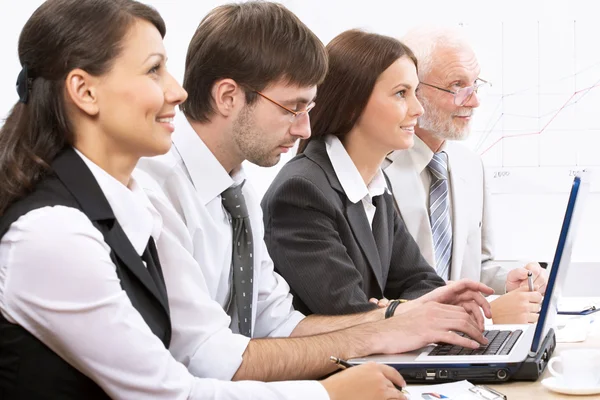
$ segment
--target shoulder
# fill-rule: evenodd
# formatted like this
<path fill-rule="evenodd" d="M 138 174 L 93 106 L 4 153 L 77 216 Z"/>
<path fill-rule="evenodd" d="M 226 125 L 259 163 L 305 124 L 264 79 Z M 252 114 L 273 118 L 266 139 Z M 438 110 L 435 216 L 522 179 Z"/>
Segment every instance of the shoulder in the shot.
<path fill-rule="evenodd" d="M 47 206 L 32 210 L 21 216 L 13 222 L 4 236 L 2 242 L 21 245 L 34 251 L 39 255 L 46 254 L 51 257 L 55 257 L 61 254 L 71 253 L 74 248 L 81 250 L 81 246 L 94 243 L 101 243 L 105 250 L 110 251 L 103 238 L 101 233 L 83 212 L 76 208 L 60 205 Z"/>
<path fill-rule="evenodd" d="M 479 154 L 472 150 L 462 143 L 454 141 L 447 141 L 447 151 L 450 157 L 450 163 L 454 164 L 458 162 L 468 165 L 471 167 L 482 166 L 482 160 Z"/>
<path fill-rule="evenodd" d="M 334 192 L 326 173 L 321 166 L 303 154 L 300 154 L 284 165 L 275 178 L 266 193 L 264 198 L 283 195 L 307 195 L 310 193 L 319 192 L 327 196 Z"/>

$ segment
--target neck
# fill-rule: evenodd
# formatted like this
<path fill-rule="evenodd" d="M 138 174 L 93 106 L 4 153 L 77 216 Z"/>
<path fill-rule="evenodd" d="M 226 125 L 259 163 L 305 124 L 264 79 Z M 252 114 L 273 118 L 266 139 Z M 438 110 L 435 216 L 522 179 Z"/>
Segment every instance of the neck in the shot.
<path fill-rule="evenodd" d="M 83 139 L 77 140 L 73 146 L 95 164 L 101 168 L 125 186 L 128 187 L 134 169 L 141 156 L 134 155 L 130 152 L 124 151 L 122 147 L 118 145 L 109 143 L 99 143 L 93 139 L 93 135 L 82 135 L 78 138 L 88 137 L 88 140 Z"/>
<path fill-rule="evenodd" d="M 350 131 L 342 142 L 346 150 L 359 172 L 365 184 L 369 185 L 372 180 L 375 176 L 380 168 L 382 163 L 389 152 L 378 148 L 371 143 L 368 143 L 362 139 L 362 135 L 354 135 Z"/>
<path fill-rule="evenodd" d="M 231 128 L 225 120 L 214 117 L 211 121 L 204 123 L 188 119 L 190 125 L 226 171 L 230 174 L 239 168 L 244 160 L 237 151 L 237 145 L 231 139 Z"/>
<path fill-rule="evenodd" d="M 444 144 L 445 140 L 438 137 L 431 132 L 420 128 L 419 126 L 415 126 L 415 134 L 436 154 L 442 146 Z"/>

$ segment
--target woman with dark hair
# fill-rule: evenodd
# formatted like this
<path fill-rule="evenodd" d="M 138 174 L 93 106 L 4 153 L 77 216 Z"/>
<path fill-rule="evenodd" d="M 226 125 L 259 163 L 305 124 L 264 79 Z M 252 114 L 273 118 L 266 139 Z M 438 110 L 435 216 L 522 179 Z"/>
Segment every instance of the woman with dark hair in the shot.
<path fill-rule="evenodd" d="M 165 24 L 156 10 L 132 0 L 48 0 L 27 20 L 19 40 L 19 55 L 22 68 L 17 84 L 19 99 L 0 131 L 0 399 L 250 399 L 294 399 L 310 390 L 313 398 L 400 399 L 404 397 L 392 386 L 405 384 L 398 372 L 389 367 L 372 364 L 350 370 L 319 382 L 231 382 L 194 378 L 205 361 L 196 352 L 206 342 L 205 321 L 220 306 L 196 300 L 168 267 L 162 269 L 154 243 L 169 240 L 169 232 L 163 229 L 161 219 L 131 173 L 140 157 L 162 154 L 169 150 L 176 106 L 184 101 L 188 95 L 166 70 L 166 53 L 163 44 Z M 167 295 L 167 286 L 175 295 Z"/>
<path fill-rule="evenodd" d="M 329 70 L 324 82 L 318 86 L 318 105 L 311 113 L 312 137 L 300 143 L 300 153 L 282 168 L 262 200 L 265 226 L 265 241 L 276 268 L 291 286 L 296 308 L 306 314 L 346 314 L 366 311 L 378 307 L 368 299 L 415 299 L 446 284 L 421 256 L 419 249 L 396 211 L 387 179 L 380 167 L 387 154 L 394 150 L 410 148 L 413 144 L 414 127 L 423 110 L 415 95 L 418 86 L 417 61 L 409 48 L 394 38 L 351 29 L 339 35 L 328 44 Z M 451 304 L 461 304 L 482 325 L 480 311 L 458 297 L 442 301 Z M 472 286 L 489 293 L 489 289 L 469 281 Z M 437 291 L 420 299 L 434 299 Z"/>

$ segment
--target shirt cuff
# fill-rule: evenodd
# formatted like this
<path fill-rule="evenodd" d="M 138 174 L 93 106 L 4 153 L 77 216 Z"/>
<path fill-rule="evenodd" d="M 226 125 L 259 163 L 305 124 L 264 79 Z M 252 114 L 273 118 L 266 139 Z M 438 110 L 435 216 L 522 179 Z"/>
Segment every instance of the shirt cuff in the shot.
<path fill-rule="evenodd" d="M 279 326 L 269 333 L 268 337 L 290 337 L 292 333 L 299 323 L 305 318 L 306 318 L 303 314 L 298 311 L 294 311 L 290 313 L 285 322 L 279 325 Z"/>
<path fill-rule="evenodd" d="M 324 386 L 319 381 L 285 381 L 281 382 L 270 383 L 269 385 L 275 385 L 286 395 L 282 398 L 286 400 L 304 400 L 308 399 L 315 400 L 331 400 Z"/>
<path fill-rule="evenodd" d="M 211 340 L 206 342 L 198 349 L 190 363 L 188 369 L 191 374 L 197 377 L 204 378 L 212 378 L 229 381 L 231 380 L 239 368 L 243 360 L 243 355 L 251 339 L 240 334 L 232 334 L 229 329 L 222 329 L 227 332 L 216 333 L 212 336 Z"/>

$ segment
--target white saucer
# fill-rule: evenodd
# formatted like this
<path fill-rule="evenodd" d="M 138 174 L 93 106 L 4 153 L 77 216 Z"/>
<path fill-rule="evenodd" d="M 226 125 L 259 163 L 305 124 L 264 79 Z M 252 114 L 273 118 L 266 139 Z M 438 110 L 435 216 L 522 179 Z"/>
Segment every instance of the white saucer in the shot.
<path fill-rule="evenodd" d="M 574 387 L 566 385 L 562 380 L 555 377 L 550 377 L 542 380 L 541 382 L 543 386 L 552 391 L 564 394 L 579 395 L 583 395 L 600 394 L 600 383 L 594 386 L 580 387 Z"/>

